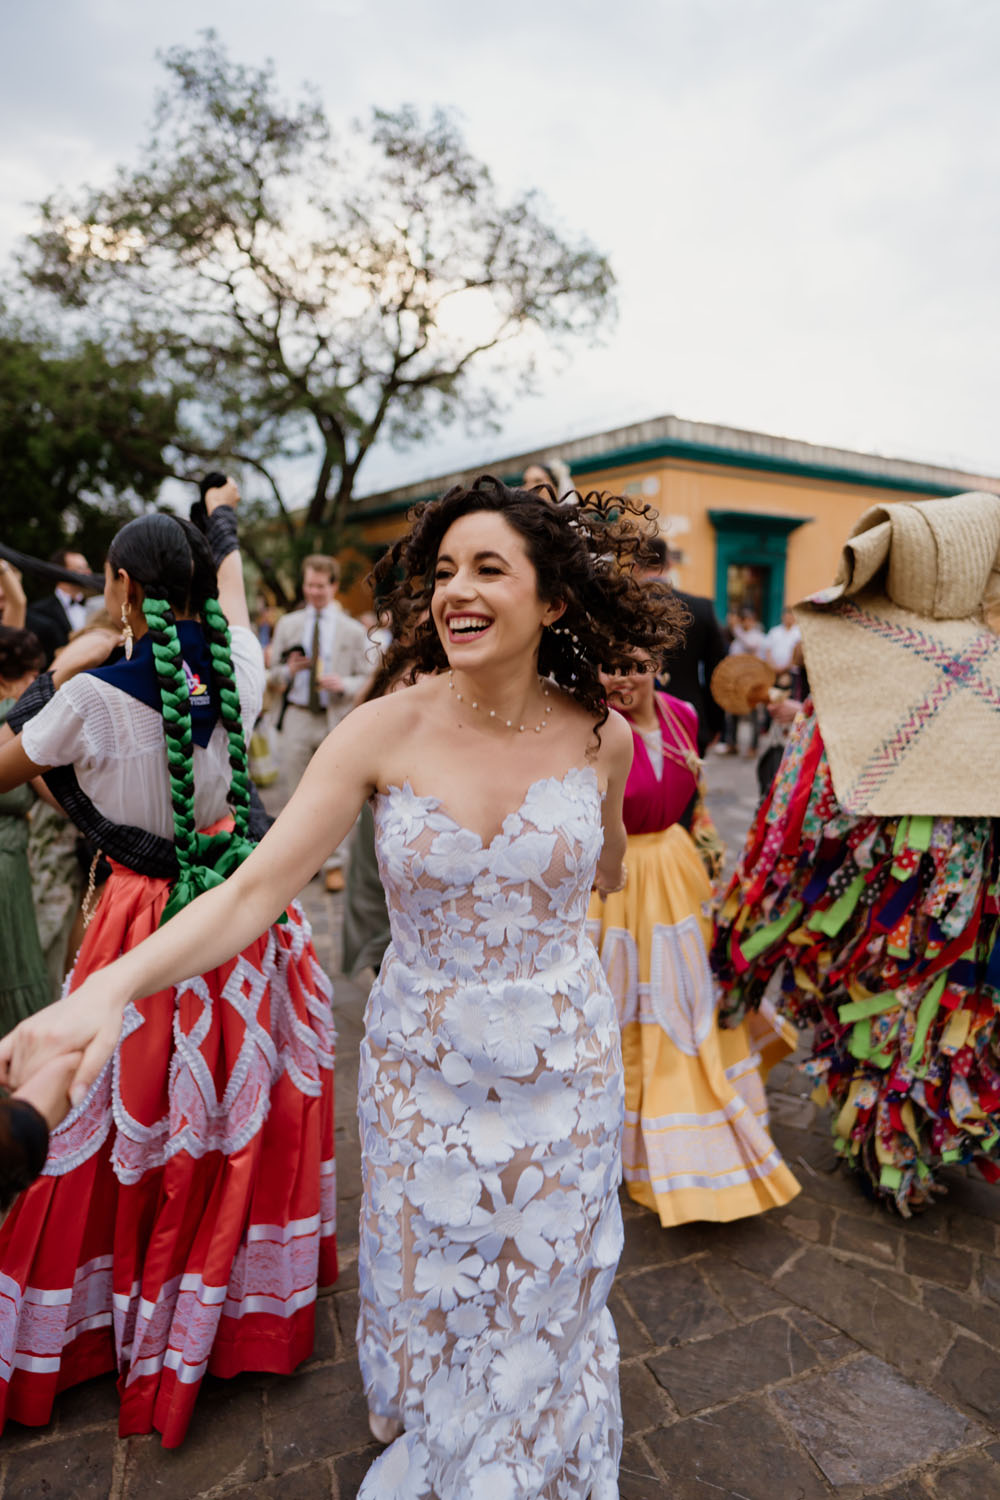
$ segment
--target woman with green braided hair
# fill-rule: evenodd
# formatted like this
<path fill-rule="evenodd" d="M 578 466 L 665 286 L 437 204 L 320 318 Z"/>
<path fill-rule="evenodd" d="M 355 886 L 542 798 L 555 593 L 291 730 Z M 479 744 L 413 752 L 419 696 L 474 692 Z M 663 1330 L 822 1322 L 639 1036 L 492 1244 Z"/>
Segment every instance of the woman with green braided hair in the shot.
<path fill-rule="evenodd" d="M 49 1421 L 56 1391 L 109 1369 L 120 1372 L 121 1435 L 159 1430 L 167 1447 L 182 1442 L 204 1372 L 227 1377 L 245 1370 L 289 1373 L 312 1352 L 315 1289 L 335 1279 L 332 1073 L 333 1035 L 330 995 L 301 910 L 295 902 L 281 918 L 218 968 L 190 955 L 190 978 L 131 1007 L 109 1065 L 51 1135 L 45 1168 L 16 1204 L 0 1231 L 0 1414 L 34 1426 Z M 55 796 L 112 868 L 68 981 L 67 994 L 140 942 L 199 894 L 221 884 L 253 849 L 246 741 L 260 708 L 265 676 L 260 648 L 249 627 L 235 528 L 236 487 L 230 481 L 207 491 L 207 536 L 189 521 L 157 513 L 130 522 L 113 538 L 105 571 L 107 609 L 122 625 L 122 647 L 107 660 L 109 637 L 81 637 L 20 701 L 0 757 L 0 782 L 7 787 L 41 771 Z"/>

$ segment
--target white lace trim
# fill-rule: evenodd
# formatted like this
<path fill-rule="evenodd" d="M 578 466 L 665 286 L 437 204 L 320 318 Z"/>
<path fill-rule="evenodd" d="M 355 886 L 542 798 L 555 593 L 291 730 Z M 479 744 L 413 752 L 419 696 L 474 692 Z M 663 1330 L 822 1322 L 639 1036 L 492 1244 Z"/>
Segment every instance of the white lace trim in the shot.
<path fill-rule="evenodd" d="M 333 987 L 314 961 L 309 972 L 324 994 L 305 996 L 312 1028 L 299 1017 L 288 984 L 289 964 L 302 957 L 312 932 L 300 904 L 293 903 L 282 941 L 270 930 L 260 968 L 244 954 L 238 957 L 217 1002 L 202 977 L 191 978 L 174 991 L 173 1033 L 174 1049 L 169 1066 L 168 1112 L 148 1125 L 131 1116 L 121 1093 L 121 1044 L 146 1023 L 134 1004 L 126 1006 L 120 1044 L 81 1104 L 52 1133 L 44 1175 L 63 1176 L 87 1160 L 103 1145 L 114 1123 L 111 1163 L 120 1183 L 133 1184 L 182 1150 L 197 1158 L 216 1150 L 232 1155 L 257 1135 L 269 1111 L 271 1090 L 284 1070 L 300 1093 L 316 1099 L 322 1095 L 322 1072 L 334 1066 L 335 1036 L 330 1001 Z M 210 1030 L 216 1002 L 231 1008 L 243 1021 L 244 1037 L 220 1099 L 211 1071 L 200 1049 Z M 186 1033 L 181 1026 L 181 1001 L 191 996 L 201 1005 L 193 1025 Z M 266 995 L 270 998 L 270 1032 L 258 1019 L 260 1007 Z M 324 1216 L 335 1217 L 324 1190 Z"/>
<path fill-rule="evenodd" d="M 166 1367 L 175 1370 L 182 1382 L 193 1383 L 203 1376 L 222 1315 L 236 1320 L 258 1312 L 287 1319 L 315 1301 L 321 1236 L 318 1216 L 301 1232 L 284 1241 L 284 1226 L 261 1224 L 253 1226 L 235 1258 L 227 1285 L 208 1284 L 195 1272 L 173 1277 L 164 1283 L 155 1302 L 140 1296 L 138 1280 L 127 1295 L 112 1293 L 113 1256 L 100 1256 L 78 1267 L 71 1286 L 57 1289 L 20 1288 L 12 1278 L 0 1272 L 0 1378 L 9 1379 L 14 1367 L 39 1372 L 58 1370 L 64 1349 L 84 1332 L 95 1327 L 113 1327 L 119 1368 L 128 1368 L 127 1384 Z"/>
<path fill-rule="evenodd" d="M 715 989 L 699 920 L 692 914 L 676 924 L 655 924 L 651 935 L 650 982 L 639 982 L 639 955 L 634 937 L 626 928 L 608 927 L 603 938 L 600 957 L 615 1001 L 621 1027 L 636 1021 L 660 1026 L 684 1055 L 696 1056 L 716 1021 Z M 600 938 L 599 923 L 592 921 L 591 930 L 595 938 Z"/>

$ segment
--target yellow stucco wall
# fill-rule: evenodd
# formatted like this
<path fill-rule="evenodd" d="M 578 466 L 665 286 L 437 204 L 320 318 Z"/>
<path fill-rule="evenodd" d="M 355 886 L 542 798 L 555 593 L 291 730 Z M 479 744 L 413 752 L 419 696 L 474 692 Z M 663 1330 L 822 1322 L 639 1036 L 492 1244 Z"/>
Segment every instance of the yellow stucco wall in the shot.
<path fill-rule="evenodd" d="M 662 460 L 591 472 L 578 478 L 578 487 L 639 495 L 659 511 L 662 527 L 672 546 L 681 552 L 684 560 L 674 570 L 677 586 L 689 592 L 715 597 L 716 533 L 707 513 L 713 509 L 808 518 L 788 538 L 785 598 L 791 603 L 833 581 L 843 541 L 856 520 L 871 505 L 902 498 L 914 499 L 912 491 L 895 493 L 891 490 L 677 460 Z"/>

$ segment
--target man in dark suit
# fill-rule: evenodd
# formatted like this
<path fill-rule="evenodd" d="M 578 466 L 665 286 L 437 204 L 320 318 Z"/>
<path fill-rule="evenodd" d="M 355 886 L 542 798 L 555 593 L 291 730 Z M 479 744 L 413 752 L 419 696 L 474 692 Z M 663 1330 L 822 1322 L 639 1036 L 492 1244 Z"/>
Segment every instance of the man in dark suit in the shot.
<path fill-rule="evenodd" d="M 38 638 L 46 654 L 46 666 L 50 664 L 57 650 L 66 644 L 71 634 L 86 624 L 87 614 L 82 591 L 76 586 L 67 582 L 58 582 L 52 594 L 30 604 L 27 609 L 26 625 Z M 53 564 L 73 572 L 90 573 L 86 558 L 82 554 L 71 549 L 59 549 L 48 560 Z"/>
<path fill-rule="evenodd" d="M 658 681 L 665 691 L 692 704 L 697 712 L 699 727 L 698 742 L 699 754 L 704 755 L 706 748 L 723 732 L 725 715 L 711 695 L 709 685 L 713 669 L 728 653 L 712 603 L 708 598 L 692 595 L 674 588 L 675 595 L 691 617 L 681 642 L 665 654 Z M 660 566 L 644 575 L 650 581 L 658 580 L 669 584 L 667 572 L 671 557 L 666 541 L 660 536 L 651 543 L 660 558 Z"/>

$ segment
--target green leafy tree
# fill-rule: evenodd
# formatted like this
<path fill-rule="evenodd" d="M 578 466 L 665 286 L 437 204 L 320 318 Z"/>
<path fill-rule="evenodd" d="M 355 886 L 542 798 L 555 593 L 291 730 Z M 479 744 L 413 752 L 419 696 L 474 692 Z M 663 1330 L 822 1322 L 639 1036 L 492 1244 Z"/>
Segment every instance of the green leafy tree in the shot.
<path fill-rule="evenodd" d="M 533 383 L 532 343 L 594 336 L 613 311 L 613 279 L 607 260 L 584 241 L 569 239 L 552 226 L 534 193 L 503 202 L 486 167 L 469 153 L 452 118 L 440 111 L 424 122 L 414 110 L 379 111 L 344 140 L 335 140 L 323 110 L 313 96 L 288 106 L 278 97 L 273 68 L 236 65 L 211 31 L 197 49 L 173 48 L 164 58 L 168 79 L 137 167 L 121 168 L 111 186 L 47 200 L 23 261 L 30 282 L 99 321 L 103 342 L 153 362 L 165 383 L 189 382 L 192 392 L 182 450 L 194 460 L 238 460 L 256 472 L 290 542 L 302 531 L 340 533 L 361 467 L 376 440 L 410 445 L 451 420 L 488 425 L 510 396 Z"/>
<path fill-rule="evenodd" d="M 35 330 L 6 319 L 0 320 L 0 472 L 3 476 L 0 535 L 7 544 L 43 557 L 72 539 L 90 553 L 95 566 L 118 525 L 156 498 L 163 479 L 174 470 L 166 452 L 177 433 L 182 390 L 158 386 L 149 363 L 137 357 L 115 359 L 92 339 L 65 350 Z"/>

